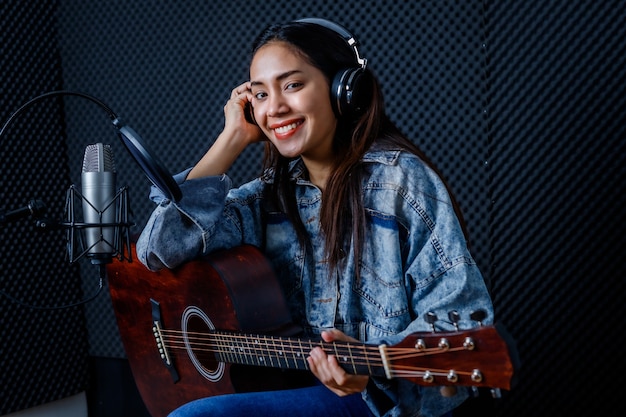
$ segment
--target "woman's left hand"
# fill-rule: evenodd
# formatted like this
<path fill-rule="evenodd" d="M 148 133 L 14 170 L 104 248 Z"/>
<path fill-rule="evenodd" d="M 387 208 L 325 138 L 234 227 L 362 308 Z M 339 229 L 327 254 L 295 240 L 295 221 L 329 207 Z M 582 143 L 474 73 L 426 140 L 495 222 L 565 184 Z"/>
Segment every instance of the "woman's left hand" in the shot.
<path fill-rule="evenodd" d="M 340 367 L 335 356 L 331 355 L 327 355 L 321 347 L 316 347 L 311 352 L 307 360 L 311 371 L 324 385 L 339 396 L 344 396 L 355 393 L 362 392 L 366 387 L 370 377 L 366 375 L 356 375 L 350 374 Z M 360 343 L 359 341 L 346 335 L 341 331 L 333 329 L 328 331 L 323 331 L 321 335 L 324 342 L 331 342 L 335 340 Z"/>

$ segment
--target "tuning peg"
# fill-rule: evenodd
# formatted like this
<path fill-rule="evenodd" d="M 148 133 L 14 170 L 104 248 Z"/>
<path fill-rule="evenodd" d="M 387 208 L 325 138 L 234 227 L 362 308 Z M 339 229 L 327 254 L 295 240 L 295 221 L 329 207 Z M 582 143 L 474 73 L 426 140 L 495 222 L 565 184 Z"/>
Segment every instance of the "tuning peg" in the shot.
<path fill-rule="evenodd" d="M 479 323 L 480 326 L 482 326 L 482 323 L 484 319 L 485 319 L 487 315 L 485 311 L 483 310 L 479 310 L 475 311 L 470 314 L 470 318 L 475 321 Z"/>
<path fill-rule="evenodd" d="M 492 388 L 491 391 L 492 398 L 497 399 L 498 399 L 502 398 L 502 394 L 500 389 L 498 388 Z"/>
<path fill-rule="evenodd" d="M 457 331 L 459 330 L 459 326 L 458 324 L 460 320 L 460 315 L 457 310 L 453 310 L 448 313 L 448 316 L 450 320 L 454 326 Z"/>
<path fill-rule="evenodd" d="M 431 325 L 431 328 L 434 333 L 435 331 L 435 327 L 434 325 L 435 323 L 438 319 L 437 315 L 434 312 L 430 311 L 428 312 L 427 312 L 424 318 L 425 321 Z"/>

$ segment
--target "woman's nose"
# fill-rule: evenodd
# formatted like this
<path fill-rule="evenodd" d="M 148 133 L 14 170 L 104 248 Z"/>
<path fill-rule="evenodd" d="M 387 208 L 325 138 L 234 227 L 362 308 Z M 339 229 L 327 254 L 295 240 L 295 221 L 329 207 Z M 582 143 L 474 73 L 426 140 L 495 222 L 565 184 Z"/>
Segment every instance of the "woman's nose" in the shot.
<path fill-rule="evenodd" d="M 285 113 L 288 111 L 289 107 L 283 95 L 279 94 L 273 94 L 269 99 L 269 104 L 267 110 L 267 116 L 274 117 Z"/>

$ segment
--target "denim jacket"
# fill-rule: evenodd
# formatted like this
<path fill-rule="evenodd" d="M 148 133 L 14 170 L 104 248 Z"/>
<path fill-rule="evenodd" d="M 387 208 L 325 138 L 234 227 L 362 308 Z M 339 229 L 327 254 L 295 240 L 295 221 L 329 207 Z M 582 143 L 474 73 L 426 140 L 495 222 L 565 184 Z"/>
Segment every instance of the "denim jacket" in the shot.
<path fill-rule="evenodd" d="M 440 319 L 434 324 L 440 330 L 454 330 L 446 315 L 453 309 L 461 314 L 460 328 L 471 328 L 477 325 L 468 318 L 471 312 L 481 309 L 488 313 L 484 323 L 493 322 L 493 307 L 482 276 L 468 250 L 465 238 L 452 206 L 448 192 L 439 177 L 416 156 L 407 152 L 388 150 L 372 150 L 364 156 L 363 200 L 367 218 L 365 242 L 360 260 L 355 260 L 350 246 L 345 248 L 346 255 L 333 275 L 329 276 L 318 219 L 322 192 L 306 178 L 302 160 L 295 160 L 290 171 L 295 187 L 298 209 L 312 244 L 308 250 L 301 248 L 294 228 L 283 213 L 268 210 L 263 197 L 264 180 L 259 178 L 231 190 L 231 182 L 226 175 L 183 181 L 189 171 L 177 175 L 184 197 L 177 203 L 168 200 L 154 187 L 150 196 L 157 204 L 137 243 L 138 259 L 150 269 L 172 268 L 192 258 L 245 243 L 261 248 L 274 267 L 295 323 L 301 325 L 308 335 L 315 335 L 326 329 L 335 328 L 368 344 L 396 344 L 412 332 L 432 331 L 424 319 L 427 312 L 434 312 Z M 372 378 L 362 396 L 376 416 L 439 416 L 459 405 L 467 396 L 467 390 L 460 387 L 454 396 L 443 397 L 438 387 L 425 387 L 400 379 Z M 360 279 L 354 272 L 360 267 Z"/>

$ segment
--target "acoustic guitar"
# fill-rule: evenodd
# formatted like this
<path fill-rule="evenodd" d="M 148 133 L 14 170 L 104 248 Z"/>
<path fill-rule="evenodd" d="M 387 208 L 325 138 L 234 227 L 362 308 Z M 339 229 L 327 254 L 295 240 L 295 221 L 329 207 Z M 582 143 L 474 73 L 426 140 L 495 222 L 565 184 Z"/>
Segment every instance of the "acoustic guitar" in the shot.
<path fill-rule="evenodd" d="M 512 347 L 505 330 L 499 326 L 479 326 L 473 329 L 444 332 L 415 333 L 393 346 L 379 346 L 349 342 L 326 342 L 298 337 L 300 329 L 291 322 L 287 306 L 270 264 L 259 250 L 251 246 L 241 246 L 189 262 L 174 270 L 149 271 L 141 263 L 116 261 L 107 266 L 110 293 L 121 337 L 137 387 L 148 410 L 155 417 L 165 416 L 174 409 L 194 399 L 229 393 L 290 388 L 309 378 L 306 356 L 315 347 L 320 346 L 329 354 L 335 355 L 341 365 L 347 372 L 387 378 L 402 378 L 424 386 L 457 385 L 510 389 L 513 376 Z"/>

